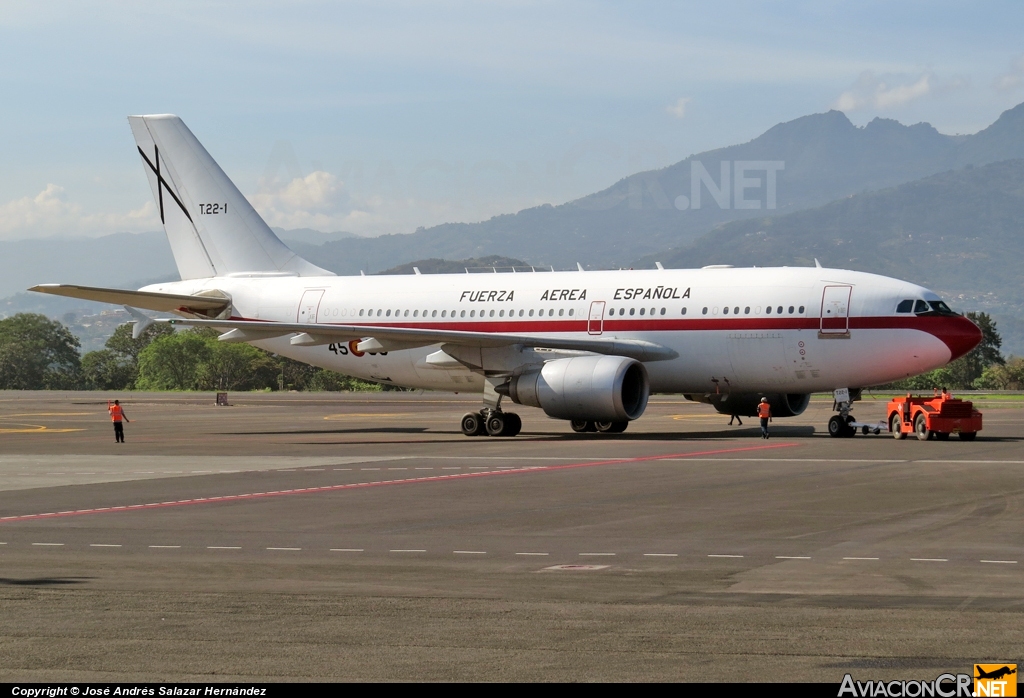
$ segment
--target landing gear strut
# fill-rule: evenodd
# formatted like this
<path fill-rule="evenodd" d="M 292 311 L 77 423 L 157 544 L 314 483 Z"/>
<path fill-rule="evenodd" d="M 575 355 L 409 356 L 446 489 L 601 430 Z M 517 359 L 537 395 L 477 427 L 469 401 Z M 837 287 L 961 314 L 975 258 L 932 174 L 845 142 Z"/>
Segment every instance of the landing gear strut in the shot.
<path fill-rule="evenodd" d="M 840 413 L 831 417 L 828 423 L 828 430 L 830 437 L 845 438 L 853 437 L 859 431 L 865 435 L 872 433 L 876 435 L 889 428 L 885 422 L 874 424 L 863 423 L 856 421 L 851 412 L 853 401 L 860 399 L 860 390 L 841 389 L 834 391 L 834 409 Z"/>

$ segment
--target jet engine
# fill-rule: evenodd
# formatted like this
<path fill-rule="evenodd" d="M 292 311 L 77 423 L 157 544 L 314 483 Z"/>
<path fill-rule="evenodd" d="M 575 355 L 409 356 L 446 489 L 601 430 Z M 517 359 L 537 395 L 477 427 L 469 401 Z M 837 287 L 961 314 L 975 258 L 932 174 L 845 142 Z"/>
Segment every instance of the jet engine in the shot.
<path fill-rule="evenodd" d="M 512 377 L 510 382 L 500 387 L 499 392 L 508 395 L 515 403 L 542 408 L 551 417 L 570 420 L 585 420 L 607 422 L 624 422 L 639 418 L 646 408 L 650 392 L 648 376 L 644 365 L 635 359 L 616 356 L 582 356 L 548 361 L 539 368 L 532 368 Z"/>
<path fill-rule="evenodd" d="M 686 395 L 687 398 L 695 401 L 710 403 L 720 414 L 754 417 L 761 398 L 767 397 L 774 417 L 791 417 L 800 415 L 806 410 L 810 401 L 810 394 L 730 393 L 723 394 L 691 395 Z"/>

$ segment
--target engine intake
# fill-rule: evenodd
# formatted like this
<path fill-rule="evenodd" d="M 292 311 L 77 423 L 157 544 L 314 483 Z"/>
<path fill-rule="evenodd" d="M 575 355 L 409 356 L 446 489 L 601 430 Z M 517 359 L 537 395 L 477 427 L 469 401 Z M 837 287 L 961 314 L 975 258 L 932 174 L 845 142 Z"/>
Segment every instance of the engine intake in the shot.
<path fill-rule="evenodd" d="M 540 369 L 531 369 L 513 377 L 509 383 L 501 387 L 501 392 L 508 395 L 515 403 L 542 408 L 547 415 L 559 419 L 622 422 L 639 418 L 646 408 L 650 392 L 649 382 L 646 370 L 642 363 L 630 358 L 614 356 L 582 356 L 548 361 Z"/>
<path fill-rule="evenodd" d="M 686 395 L 688 399 L 711 404 L 720 414 L 756 417 L 757 406 L 762 397 L 767 397 L 774 417 L 789 417 L 801 415 L 806 409 L 810 401 L 810 394 L 733 393 L 711 394 L 702 396 Z"/>

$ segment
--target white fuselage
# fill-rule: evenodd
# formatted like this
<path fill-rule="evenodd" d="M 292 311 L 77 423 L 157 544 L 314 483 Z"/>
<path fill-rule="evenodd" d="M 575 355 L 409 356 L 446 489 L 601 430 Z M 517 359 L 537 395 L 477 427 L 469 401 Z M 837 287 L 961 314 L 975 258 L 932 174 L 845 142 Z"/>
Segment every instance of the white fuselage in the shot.
<path fill-rule="evenodd" d="M 963 317 L 924 317 L 896 311 L 901 299 L 939 300 L 935 294 L 915 284 L 867 273 L 819 268 L 721 268 L 693 270 L 507 273 L 360 277 L 241 275 L 157 284 L 141 290 L 188 294 L 216 288 L 232 296 L 232 318 L 273 322 L 411 327 L 567 337 L 609 337 L 648 340 L 676 351 L 678 358 L 646 363 L 652 392 L 708 393 L 717 391 L 798 393 L 875 385 L 928 371 L 963 353 L 946 335 L 963 335 Z M 290 358 L 360 378 L 417 388 L 466 392 L 483 390 L 483 376 L 466 368 L 425 362 L 441 345 L 377 353 L 359 353 L 349 344 L 294 347 L 287 336 L 252 343 Z"/>

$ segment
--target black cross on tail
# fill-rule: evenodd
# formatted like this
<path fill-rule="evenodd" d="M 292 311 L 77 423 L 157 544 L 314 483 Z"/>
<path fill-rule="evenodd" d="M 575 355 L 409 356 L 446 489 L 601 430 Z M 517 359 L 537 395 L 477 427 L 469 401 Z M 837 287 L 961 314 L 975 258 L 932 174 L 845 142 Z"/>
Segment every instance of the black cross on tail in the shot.
<path fill-rule="evenodd" d="M 190 222 L 192 222 L 191 216 L 183 203 L 163 177 L 160 171 L 160 163 L 158 146 L 154 145 L 154 159 L 156 164 L 150 160 L 140 146 L 137 147 L 140 154 L 146 163 L 156 176 L 158 183 L 158 198 L 161 222 L 165 223 L 163 195 L 163 191 L 165 187 L 172 198 L 176 202 Z"/>

